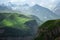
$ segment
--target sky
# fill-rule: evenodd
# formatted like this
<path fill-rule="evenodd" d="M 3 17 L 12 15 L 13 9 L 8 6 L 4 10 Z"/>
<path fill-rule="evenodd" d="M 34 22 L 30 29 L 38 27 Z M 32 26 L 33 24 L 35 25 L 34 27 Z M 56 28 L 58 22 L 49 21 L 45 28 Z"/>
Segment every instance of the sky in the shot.
<path fill-rule="evenodd" d="M 3 3 L 11 2 L 12 3 L 18 4 L 18 5 L 27 3 L 28 4 L 31 6 L 36 5 L 34 4 L 39 4 L 39 5 L 47 8 L 52 9 L 55 7 L 58 2 L 60 2 L 59 0 L 0 0 L 0 4 Z"/>

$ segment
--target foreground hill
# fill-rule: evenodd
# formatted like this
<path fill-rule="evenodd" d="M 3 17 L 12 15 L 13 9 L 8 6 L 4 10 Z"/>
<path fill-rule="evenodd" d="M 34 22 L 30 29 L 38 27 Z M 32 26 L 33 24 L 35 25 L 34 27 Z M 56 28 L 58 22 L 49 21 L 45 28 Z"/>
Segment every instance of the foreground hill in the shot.
<path fill-rule="evenodd" d="M 34 40 L 58 40 L 56 39 L 60 38 L 60 20 L 50 20 L 46 22 L 39 27 L 38 34 L 40 34 L 36 36 L 39 36 Z"/>

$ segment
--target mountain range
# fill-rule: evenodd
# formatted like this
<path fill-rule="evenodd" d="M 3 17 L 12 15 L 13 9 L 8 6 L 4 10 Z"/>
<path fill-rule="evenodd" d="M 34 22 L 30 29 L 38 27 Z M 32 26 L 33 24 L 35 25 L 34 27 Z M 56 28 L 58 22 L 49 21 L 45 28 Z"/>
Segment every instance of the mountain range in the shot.
<path fill-rule="evenodd" d="M 36 4 L 37 5 L 35 5 L 31 7 L 30 8 L 29 10 L 32 14 L 37 16 L 40 20 L 44 21 L 48 20 L 59 19 L 59 17 L 50 10 L 41 6 L 40 6 Z"/>
<path fill-rule="evenodd" d="M 11 10 L 11 7 L 6 6 L 3 4 L 1 5 L 0 6 L 0 10 Z"/>
<path fill-rule="evenodd" d="M 33 6 L 29 6 L 28 4 L 20 5 L 16 5 L 9 2 L 8 6 L 4 6 L 2 5 L 0 6 L 0 10 L 4 9 L 5 10 L 10 10 L 8 11 L 12 10 L 10 11 L 14 10 L 22 12 L 24 12 L 23 15 L 24 13 L 28 14 L 33 15 L 37 17 L 42 21 L 44 22 L 44 21 L 56 19 L 60 19 L 60 17 L 56 14 L 47 8 L 41 6 L 37 4 Z M 9 6 L 10 6 L 10 7 L 9 8 Z"/>
<path fill-rule="evenodd" d="M 16 11 L 24 12 L 24 13 L 22 13 L 22 14 L 25 14 L 25 13 L 30 15 L 28 15 L 28 17 L 25 16 L 23 15 L 22 15 L 20 13 L 18 14 L 18 13 L 16 13 L 14 14 L 12 13 L 12 15 L 11 15 L 11 12 L 9 14 L 6 14 L 6 13 L 0 13 L 0 19 L 2 21 L 0 25 L 2 26 L 6 26 L 3 28 L 4 29 L 6 30 L 5 34 L 3 33 L 2 35 L 0 35 L 1 36 L 3 35 L 3 36 L 11 36 L 12 35 L 12 36 L 19 36 L 22 37 L 22 36 L 25 37 L 26 36 L 28 37 L 29 36 L 30 39 L 30 35 L 32 37 L 36 35 L 37 29 L 38 28 L 38 25 L 42 24 L 44 22 L 48 20 L 53 20 L 53 19 L 60 19 L 60 17 L 56 15 L 55 13 L 50 10 L 37 4 L 33 6 L 30 6 L 28 4 L 25 4 L 25 5 L 19 5 L 19 6 L 10 3 L 10 2 L 8 6 L 5 5 L 0 5 L 0 11 L 2 11 L 3 12 L 4 10 L 7 12 L 9 11 L 15 10 Z M 9 16 L 10 14 L 11 16 Z M 4 24 L 4 25 L 1 25 Z M 25 38 L 28 39 L 28 38 Z M 37 24 L 37 23 L 39 23 Z M 21 28 L 19 29 L 19 28 Z M 26 31 L 26 30 L 28 30 Z M 6 10 L 7 10 L 7 11 Z M 19 14 L 20 14 L 20 15 Z M 8 17 L 7 16 L 8 16 Z M 2 21 L 3 20 L 3 21 Z M 25 28 L 26 27 L 26 28 Z M 17 29 L 18 29 L 18 30 Z M 10 33 L 10 34 L 9 34 Z M 4 35 L 3 34 L 4 34 Z M 23 39 L 22 40 L 23 40 Z M 25 40 L 25 39 L 24 40 Z"/>

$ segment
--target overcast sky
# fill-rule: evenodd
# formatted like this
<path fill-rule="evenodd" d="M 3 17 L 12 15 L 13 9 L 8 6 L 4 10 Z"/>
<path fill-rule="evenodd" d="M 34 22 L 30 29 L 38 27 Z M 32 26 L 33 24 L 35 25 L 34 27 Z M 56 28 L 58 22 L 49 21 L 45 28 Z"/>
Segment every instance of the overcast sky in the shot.
<path fill-rule="evenodd" d="M 11 2 L 17 4 L 25 4 L 26 3 L 30 5 L 31 6 L 37 4 L 41 5 L 42 6 L 50 9 L 54 8 L 57 3 L 60 2 L 59 0 L 0 0 L 0 4 L 6 2 L 4 3 Z"/>

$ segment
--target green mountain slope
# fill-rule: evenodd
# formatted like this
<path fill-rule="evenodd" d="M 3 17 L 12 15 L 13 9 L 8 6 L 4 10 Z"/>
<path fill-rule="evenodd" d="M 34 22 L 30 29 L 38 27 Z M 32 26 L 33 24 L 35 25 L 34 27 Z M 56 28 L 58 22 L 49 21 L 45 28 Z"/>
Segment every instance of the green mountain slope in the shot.
<path fill-rule="evenodd" d="M 0 29 L 4 29 L 4 31 L 1 35 L 0 33 L 0 37 L 9 37 L 7 36 L 17 37 L 22 36 L 20 37 L 25 36 L 31 36 L 36 33 L 35 29 L 33 29 L 37 27 L 37 22 L 33 19 L 29 17 L 28 17 L 25 15 L 18 13 L 0 13 Z"/>
<path fill-rule="evenodd" d="M 44 23 L 40 26 L 38 31 L 39 35 L 38 36 L 35 40 L 54 40 L 58 37 L 60 37 L 60 20 L 50 20 Z"/>

